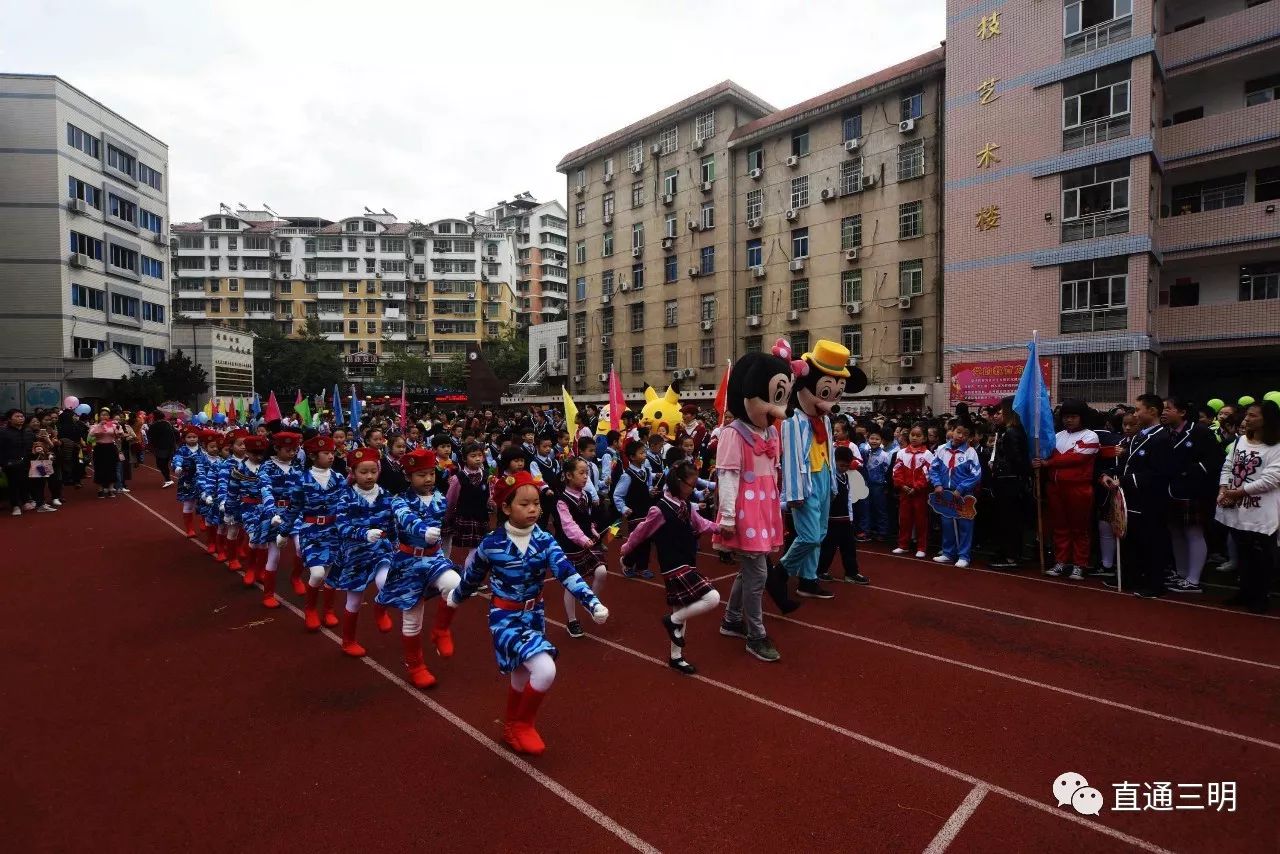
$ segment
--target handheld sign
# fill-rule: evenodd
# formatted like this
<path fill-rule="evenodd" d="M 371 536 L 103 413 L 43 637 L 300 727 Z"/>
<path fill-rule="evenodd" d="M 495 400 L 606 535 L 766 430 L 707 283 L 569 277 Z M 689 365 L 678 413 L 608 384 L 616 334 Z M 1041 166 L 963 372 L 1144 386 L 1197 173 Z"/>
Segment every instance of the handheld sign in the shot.
<path fill-rule="evenodd" d="M 957 499 L 953 493 L 948 491 L 944 491 L 940 493 L 930 493 L 928 500 L 929 505 L 943 518 L 950 519 L 964 519 L 971 520 L 976 517 L 977 503 L 976 495 L 967 495 Z"/>
<path fill-rule="evenodd" d="M 849 490 L 851 499 L 855 502 L 866 499 L 869 495 L 869 489 L 861 472 L 851 469 L 848 473 Z"/>

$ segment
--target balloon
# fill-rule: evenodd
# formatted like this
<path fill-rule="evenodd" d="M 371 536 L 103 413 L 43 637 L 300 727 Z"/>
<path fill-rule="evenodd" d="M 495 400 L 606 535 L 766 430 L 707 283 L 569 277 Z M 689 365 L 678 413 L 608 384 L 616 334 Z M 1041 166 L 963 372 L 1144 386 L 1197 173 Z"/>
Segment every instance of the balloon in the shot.
<path fill-rule="evenodd" d="M 207 423 L 208 417 L 205 413 L 201 412 L 195 415 L 192 420 L 194 424 L 201 425 Z"/>
<path fill-rule="evenodd" d="M 1221 399 L 1217 398 L 1209 399 L 1206 405 L 1216 413 L 1220 411 L 1225 406 L 1225 402 Z"/>
<path fill-rule="evenodd" d="M 92 410 L 89 404 L 85 403 L 81 403 L 74 408 L 75 414 L 82 416 L 90 414 Z"/>
<path fill-rule="evenodd" d="M 219 412 L 213 416 L 213 423 L 220 425 L 225 424 L 227 420 L 227 416 L 223 413 Z"/>
<path fill-rule="evenodd" d="M 1244 395 L 1239 398 L 1238 403 L 1239 406 L 1244 407 L 1250 406 L 1256 402 L 1254 398 L 1248 395 Z"/>
<path fill-rule="evenodd" d="M 63 408 L 74 410 L 79 406 L 80 402 L 77 396 L 67 396 L 63 402 Z"/>
<path fill-rule="evenodd" d="M 1280 390 L 1273 390 L 1265 394 L 1263 399 L 1275 403 L 1280 407 Z"/>

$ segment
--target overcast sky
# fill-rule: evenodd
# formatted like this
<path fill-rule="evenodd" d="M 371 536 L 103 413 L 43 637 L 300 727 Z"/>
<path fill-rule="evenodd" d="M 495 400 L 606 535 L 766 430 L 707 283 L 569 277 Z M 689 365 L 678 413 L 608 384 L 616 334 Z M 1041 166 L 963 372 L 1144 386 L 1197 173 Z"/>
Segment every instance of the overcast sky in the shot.
<path fill-rule="evenodd" d="M 217 212 L 218 203 L 270 204 L 279 214 L 341 217 L 384 206 L 404 220 L 463 215 L 528 189 L 541 199 L 565 197 L 565 182 L 554 166 L 565 153 L 728 77 L 780 109 L 938 46 L 945 34 L 944 0 L 640 0 L 629 3 L 567 2 L 287 2 L 283 0 L 176 0 L 164 3 L 123 0 L 0 0 L 0 70 L 57 75 L 169 144 L 170 217 L 178 222 Z"/>

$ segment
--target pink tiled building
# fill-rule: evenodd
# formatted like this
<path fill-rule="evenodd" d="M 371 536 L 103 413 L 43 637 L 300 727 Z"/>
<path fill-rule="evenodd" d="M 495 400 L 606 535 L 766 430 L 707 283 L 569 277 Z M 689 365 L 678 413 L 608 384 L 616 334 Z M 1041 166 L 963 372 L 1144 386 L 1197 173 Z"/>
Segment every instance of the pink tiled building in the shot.
<path fill-rule="evenodd" d="M 1113 404 L 1147 390 L 1181 393 L 1198 400 L 1280 389 L 1280 18 L 1280 0 L 1048 0 L 949 0 L 947 6 L 944 356 L 944 382 L 977 363 L 1021 361 L 1033 329 L 1052 368 L 1052 395 Z M 952 381 L 952 397 L 971 396 L 964 383 Z"/>

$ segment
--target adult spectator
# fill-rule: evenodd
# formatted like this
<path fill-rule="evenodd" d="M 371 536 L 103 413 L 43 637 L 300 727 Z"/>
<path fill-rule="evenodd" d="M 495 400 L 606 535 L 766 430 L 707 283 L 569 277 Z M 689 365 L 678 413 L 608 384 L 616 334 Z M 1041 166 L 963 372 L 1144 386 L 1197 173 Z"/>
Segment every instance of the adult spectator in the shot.
<path fill-rule="evenodd" d="M 989 466 L 992 486 L 993 508 L 998 524 L 994 526 L 996 552 L 991 564 L 993 568 L 1016 570 L 1022 557 L 1025 525 L 1025 508 L 1029 492 L 1030 466 L 1030 453 L 1026 434 L 1019 417 L 1013 408 L 1013 397 L 1006 397 L 992 412 L 992 422 L 995 428 L 994 442 L 990 449 Z"/>
<path fill-rule="evenodd" d="M 123 432 L 110 409 L 103 407 L 99 414 L 99 421 L 90 428 L 90 436 L 93 441 L 93 453 L 94 481 L 99 487 L 98 497 L 119 497 L 116 487 L 119 476 L 118 464 L 124 461 L 126 454 L 126 447 L 123 441 Z"/>
<path fill-rule="evenodd" d="M 148 440 L 155 458 L 156 464 L 164 479 L 162 488 L 167 488 L 173 486 L 170 464 L 177 445 L 177 433 L 164 412 L 156 410 L 153 415 L 153 420 L 148 432 Z"/>
<path fill-rule="evenodd" d="M 28 500 L 27 491 L 28 466 L 27 461 L 32 449 L 35 435 L 25 429 L 26 415 L 19 409 L 11 409 L 5 413 L 4 424 L 0 428 L 0 464 L 3 468 L 8 484 L 8 494 L 13 516 L 21 516 L 24 510 L 35 510 L 35 503 Z"/>
<path fill-rule="evenodd" d="M 1272 401 L 1263 401 L 1246 407 L 1242 423 L 1242 434 L 1237 440 L 1221 471 L 1216 518 L 1228 527 L 1235 543 L 1240 575 L 1240 590 L 1225 604 L 1245 606 L 1256 613 L 1268 611 L 1268 580 L 1276 564 L 1276 538 L 1280 523 L 1280 408 Z"/>
<path fill-rule="evenodd" d="M 1159 597 L 1165 593 L 1164 577 L 1168 562 L 1168 530 L 1166 524 L 1170 475 L 1173 465 L 1173 453 L 1169 433 L 1158 421 L 1164 402 L 1158 395 L 1144 394 L 1138 398 L 1135 413 L 1138 431 L 1123 452 L 1119 462 L 1117 478 L 1107 477 L 1107 488 L 1122 490 L 1127 510 L 1127 533 L 1122 546 L 1122 565 L 1135 595 L 1145 599 Z M 1117 586 L 1111 582 L 1103 582 L 1109 586 Z"/>
<path fill-rule="evenodd" d="M 1199 582 L 1207 557 L 1206 527 L 1213 518 L 1217 489 L 1225 454 L 1214 435 L 1206 425 L 1191 420 L 1193 412 L 1188 403 L 1175 395 L 1165 399 L 1161 417 L 1162 423 L 1170 431 L 1174 465 L 1171 473 L 1168 527 L 1176 574 L 1169 579 L 1168 590 L 1178 593 L 1201 593 L 1202 589 Z"/>

